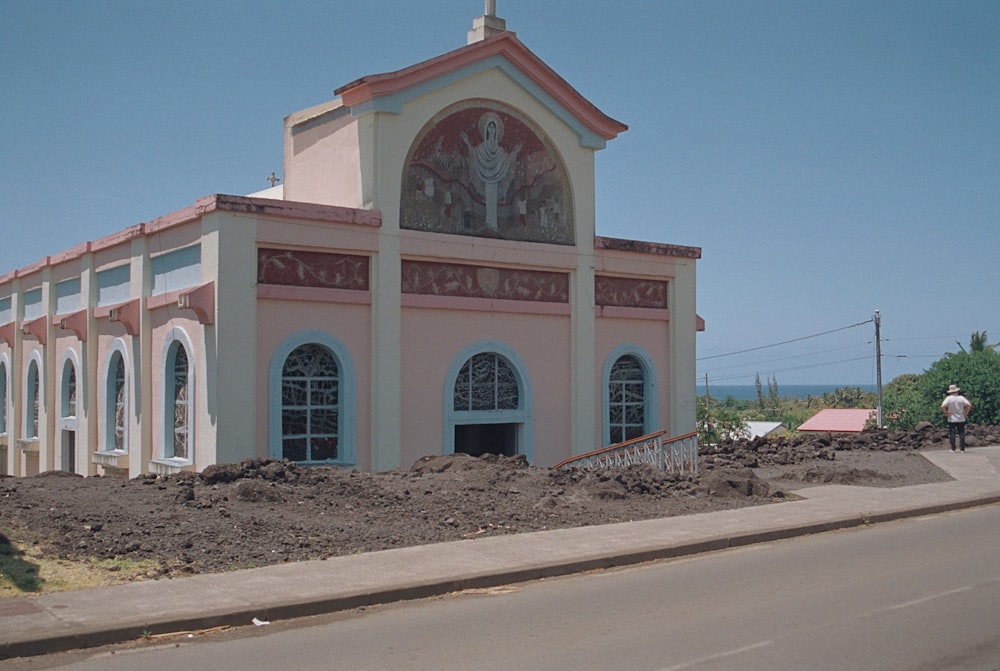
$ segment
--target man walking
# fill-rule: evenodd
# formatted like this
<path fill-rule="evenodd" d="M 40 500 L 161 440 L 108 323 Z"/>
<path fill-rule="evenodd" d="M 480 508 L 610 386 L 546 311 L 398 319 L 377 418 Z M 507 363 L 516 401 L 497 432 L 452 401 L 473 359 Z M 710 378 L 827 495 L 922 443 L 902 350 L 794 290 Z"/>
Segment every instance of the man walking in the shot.
<path fill-rule="evenodd" d="M 942 403 L 941 408 L 947 419 L 949 430 L 950 449 L 953 453 L 956 449 L 956 432 L 959 437 L 959 446 L 962 453 L 966 449 L 965 437 L 965 426 L 967 417 L 972 408 L 972 404 L 963 396 L 958 386 L 953 384 L 948 387 L 947 395 Z"/>

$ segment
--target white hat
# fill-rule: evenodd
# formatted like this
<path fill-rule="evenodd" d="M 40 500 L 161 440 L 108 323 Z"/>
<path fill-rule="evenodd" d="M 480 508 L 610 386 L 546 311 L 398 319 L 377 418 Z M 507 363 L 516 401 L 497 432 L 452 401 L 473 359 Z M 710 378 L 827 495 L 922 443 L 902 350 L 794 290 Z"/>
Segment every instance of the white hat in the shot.
<path fill-rule="evenodd" d="M 948 389 L 947 393 L 950 394 L 956 394 L 960 393 L 960 391 L 959 387 L 953 384 L 951 384 Z"/>

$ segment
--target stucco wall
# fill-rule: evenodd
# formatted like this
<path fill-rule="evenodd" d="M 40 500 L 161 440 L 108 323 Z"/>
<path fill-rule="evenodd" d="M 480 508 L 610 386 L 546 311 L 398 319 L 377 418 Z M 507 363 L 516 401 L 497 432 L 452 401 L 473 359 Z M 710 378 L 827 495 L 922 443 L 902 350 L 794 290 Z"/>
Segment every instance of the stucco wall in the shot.
<path fill-rule="evenodd" d="M 593 449 L 605 446 L 607 442 L 607 427 L 604 405 L 607 389 L 603 371 L 619 356 L 627 354 L 648 357 L 653 367 L 652 380 L 655 384 L 656 410 L 653 418 L 647 417 L 650 432 L 669 428 L 670 408 L 670 342 L 668 322 L 663 320 L 642 319 L 638 318 L 598 318 L 596 325 L 596 342 L 595 357 L 597 367 L 594 385 L 599 392 L 595 396 L 597 422 L 594 429 L 596 442 Z"/>
<path fill-rule="evenodd" d="M 288 200 L 354 207 L 361 207 L 359 182 L 360 174 L 360 160 L 357 122 L 347 110 L 339 109 L 316 118 L 301 119 L 302 115 L 309 117 L 308 112 L 286 118 L 284 181 L 284 198 Z"/>
<path fill-rule="evenodd" d="M 371 306 L 326 302 L 260 299 L 257 306 L 258 328 L 256 336 L 258 355 L 255 368 L 258 392 L 256 401 L 255 426 L 257 441 L 257 456 L 268 456 L 270 420 L 276 408 L 280 409 L 280 388 L 273 395 L 268 387 L 269 372 L 280 345 L 297 334 L 310 331 L 318 331 L 326 334 L 342 344 L 349 356 L 355 372 L 355 383 L 353 391 L 342 387 L 342 394 L 351 393 L 352 398 L 342 400 L 352 415 L 346 420 L 355 422 L 355 455 L 357 467 L 366 470 L 371 467 L 370 442 L 371 394 Z"/>
<path fill-rule="evenodd" d="M 564 315 L 544 315 L 517 313 L 513 307 L 508 310 L 476 311 L 423 308 L 403 308 L 403 342 L 402 371 L 403 406 L 402 424 L 408 428 L 401 457 L 404 466 L 409 466 L 420 457 L 445 451 L 453 437 L 444 434 L 448 403 L 453 397 L 453 387 L 448 384 L 447 373 L 466 362 L 464 354 L 471 346 L 486 352 L 511 353 L 525 368 L 526 411 L 531 420 L 521 451 L 529 450 L 533 462 L 549 466 L 569 454 L 572 410 L 566 382 L 572 378 L 570 318 Z"/>

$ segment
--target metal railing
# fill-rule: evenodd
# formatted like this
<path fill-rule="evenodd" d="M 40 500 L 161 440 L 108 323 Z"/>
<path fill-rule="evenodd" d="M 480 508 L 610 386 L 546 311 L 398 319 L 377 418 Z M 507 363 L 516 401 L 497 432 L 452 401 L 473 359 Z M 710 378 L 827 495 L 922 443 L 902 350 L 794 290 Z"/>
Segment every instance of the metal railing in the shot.
<path fill-rule="evenodd" d="M 671 438 L 664 439 L 666 431 L 660 431 L 563 460 L 551 468 L 556 469 L 568 467 L 585 468 L 621 468 L 633 465 L 648 464 L 656 466 L 659 470 L 680 473 L 698 473 L 698 440 L 697 431 Z"/>

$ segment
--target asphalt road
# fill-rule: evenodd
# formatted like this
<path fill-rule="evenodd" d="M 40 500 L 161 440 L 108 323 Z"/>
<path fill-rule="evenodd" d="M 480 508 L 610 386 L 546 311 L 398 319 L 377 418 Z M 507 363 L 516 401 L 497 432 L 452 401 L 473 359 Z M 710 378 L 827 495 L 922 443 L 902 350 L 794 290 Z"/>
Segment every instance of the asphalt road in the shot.
<path fill-rule="evenodd" d="M 142 669 L 294 669 L 302 671 L 338 669 L 475 670 L 683 670 L 868 669 L 889 670 L 1000 669 L 1000 504 L 952 513 L 794 539 L 683 559 L 370 609 L 364 611 L 261 626 L 193 640 L 182 639 L 130 648 L 118 647 L 0 663 L 0 669 L 66 668 L 76 671 Z"/>

